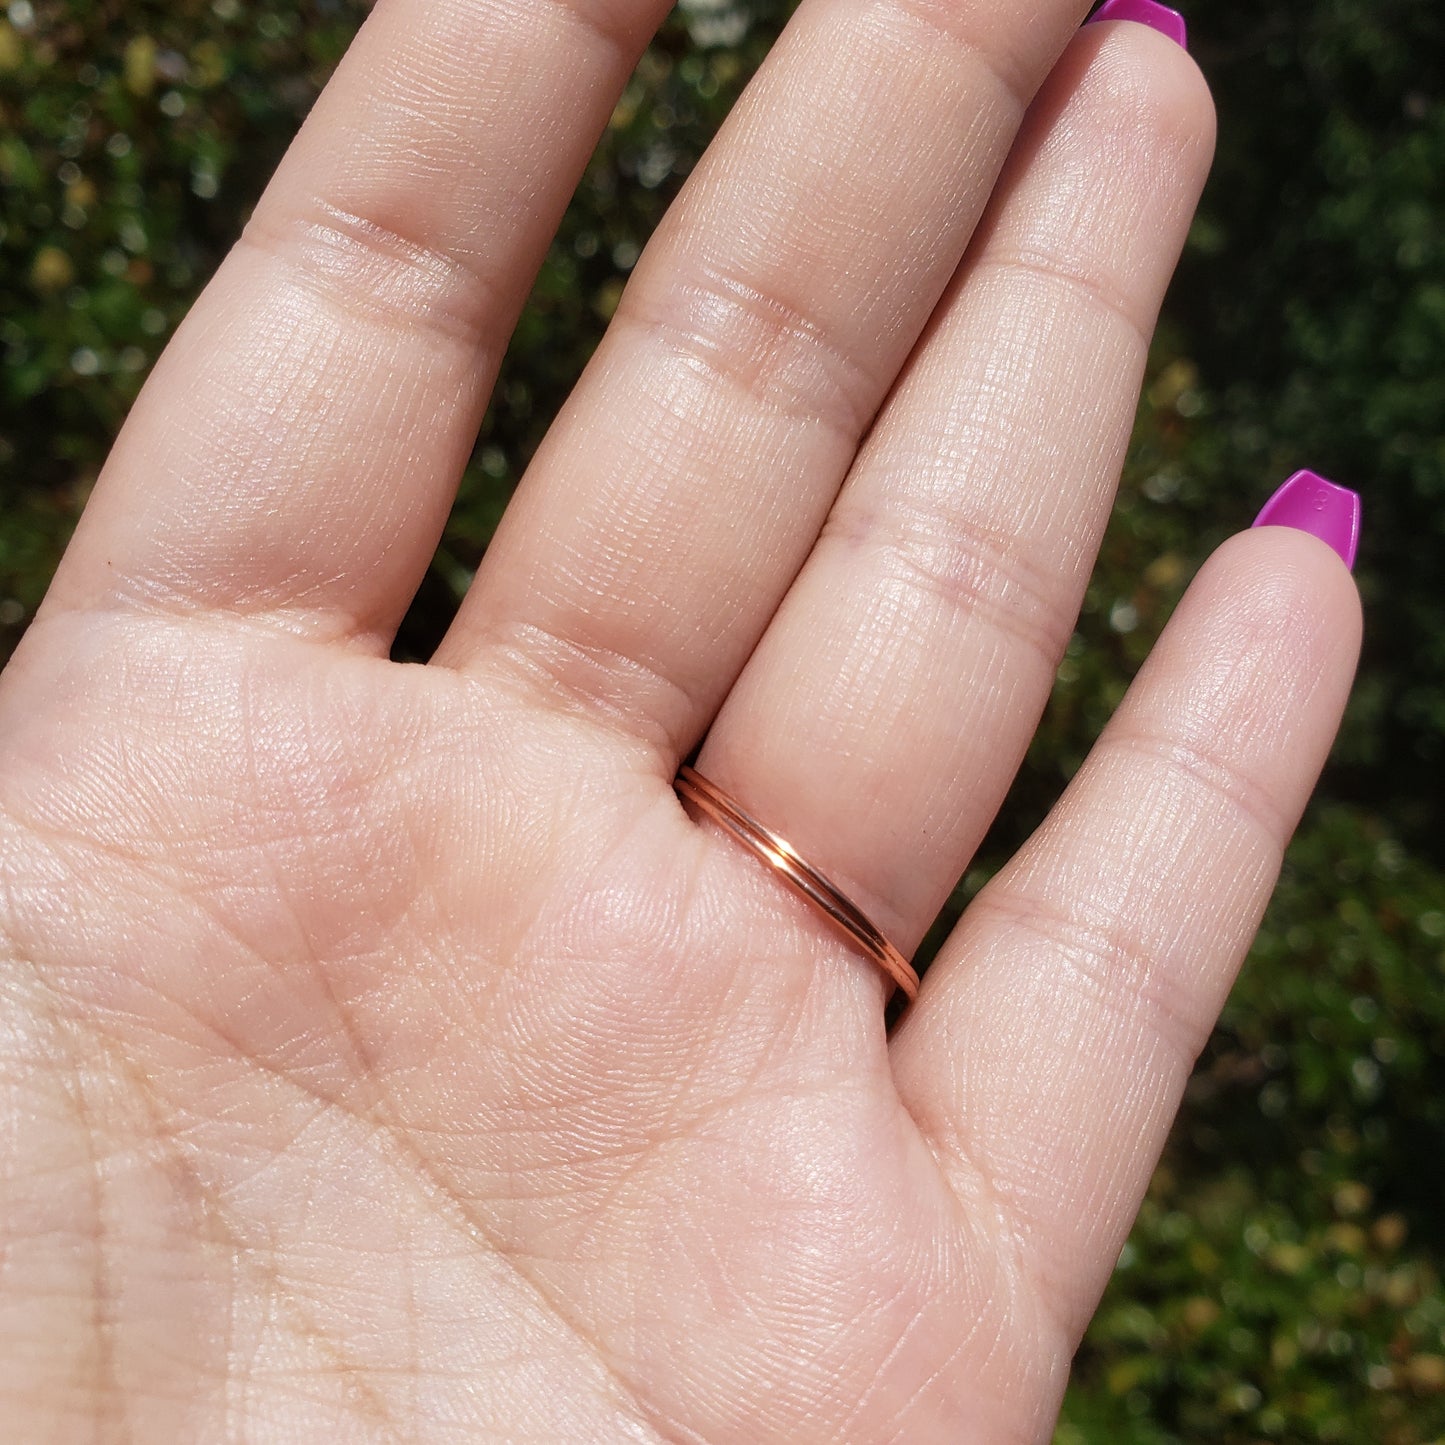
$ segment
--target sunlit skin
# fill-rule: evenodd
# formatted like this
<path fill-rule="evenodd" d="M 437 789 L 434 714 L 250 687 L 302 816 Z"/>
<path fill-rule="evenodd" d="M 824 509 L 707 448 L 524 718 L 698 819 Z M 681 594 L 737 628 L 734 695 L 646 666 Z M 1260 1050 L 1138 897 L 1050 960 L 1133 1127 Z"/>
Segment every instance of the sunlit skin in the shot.
<path fill-rule="evenodd" d="M 661 8 L 638 0 L 381 0 L 236 247 L 160 362 L 119 441 L 41 613 L 0 683 L 0 1433 L 18 1441 L 989 1442 L 1047 1442 L 1075 1348 L 1130 1225 L 1188 1074 L 1254 931 L 1337 724 L 1356 658 L 1359 613 L 1347 568 L 1321 541 L 1280 527 L 1240 535 L 1205 565 L 1115 719 L 1043 828 L 970 908 L 890 1040 L 879 975 L 731 837 L 682 810 L 671 782 L 686 755 L 839 885 L 907 954 L 915 948 L 995 813 L 1043 707 L 1109 512 L 1155 316 L 1207 170 L 1214 124 L 1205 85 L 1183 49 L 1137 23 L 1085 27 L 1079 0 L 807 0 L 642 257 L 609 334 L 535 460 L 440 653 L 428 666 L 392 664 L 388 644 L 433 551 L 507 338 L 550 234 Z"/>

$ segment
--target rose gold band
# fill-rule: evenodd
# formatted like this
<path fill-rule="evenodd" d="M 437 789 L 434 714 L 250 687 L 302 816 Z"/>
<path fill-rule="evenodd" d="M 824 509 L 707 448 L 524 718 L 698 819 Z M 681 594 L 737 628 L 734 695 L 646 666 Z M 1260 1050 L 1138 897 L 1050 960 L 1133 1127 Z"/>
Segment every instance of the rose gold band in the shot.
<path fill-rule="evenodd" d="M 883 971 L 910 1002 L 918 995 L 919 977 L 907 960 L 847 897 L 797 853 L 786 841 L 748 814 L 732 798 L 690 766 L 682 766 L 673 785 L 680 798 L 692 804 L 738 839 L 748 850 L 769 866 L 791 889 L 811 904 Z"/>

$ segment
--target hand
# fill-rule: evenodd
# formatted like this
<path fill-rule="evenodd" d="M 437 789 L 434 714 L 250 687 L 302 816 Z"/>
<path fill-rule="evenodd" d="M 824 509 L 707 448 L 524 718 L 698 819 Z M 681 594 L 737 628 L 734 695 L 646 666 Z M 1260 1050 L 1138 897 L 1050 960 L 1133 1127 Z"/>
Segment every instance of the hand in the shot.
<path fill-rule="evenodd" d="M 684 812 L 670 786 L 686 754 L 836 880 L 905 952 L 916 946 L 997 808 L 1045 701 L 1111 503 L 1154 316 L 1208 165 L 1212 117 L 1186 52 L 1142 24 L 1086 27 L 1081 1 L 808 0 L 637 266 L 612 329 L 534 463 L 438 657 L 424 668 L 388 662 L 388 642 L 429 560 L 514 318 L 579 171 L 662 7 L 637 0 L 518 5 L 381 0 L 236 248 L 158 366 L 117 446 L 42 612 L 0 687 L 0 1081 L 0 1407 L 13 1439 L 843 1442 L 1046 1441 L 1074 1349 L 1132 1219 L 1190 1068 L 1246 948 L 1337 722 L 1357 649 L 1356 594 L 1337 556 L 1304 533 L 1275 527 L 1237 537 L 1204 568 L 1110 729 L 1043 829 L 974 904 L 890 1042 L 879 975 L 730 837 Z"/>

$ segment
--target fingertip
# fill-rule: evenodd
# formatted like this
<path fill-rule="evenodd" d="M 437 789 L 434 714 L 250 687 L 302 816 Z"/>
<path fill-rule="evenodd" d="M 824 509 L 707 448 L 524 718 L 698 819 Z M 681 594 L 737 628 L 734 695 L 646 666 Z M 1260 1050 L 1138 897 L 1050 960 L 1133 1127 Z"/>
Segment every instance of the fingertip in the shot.
<path fill-rule="evenodd" d="M 1305 533 L 1282 527 L 1243 532 L 1229 539 L 1207 560 L 1189 588 L 1147 665 L 1156 685 L 1144 688 L 1136 703 L 1145 709 L 1189 713 L 1192 727 L 1204 734 L 1237 733 L 1236 747 L 1265 757 L 1281 748 L 1290 765 L 1277 755 L 1276 764 L 1290 781 L 1282 789 L 1301 805 L 1332 744 L 1354 679 L 1362 633 L 1361 601 L 1349 571 L 1329 545 Z"/>
<path fill-rule="evenodd" d="M 1223 544 L 1202 568 L 1196 584 L 1228 591 L 1236 600 L 1236 606 L 1257 615 L 1260 622 L 1286 637 L 1305 638 L 1321 634 L 1353 657 L 1358 651 L 1362 629 L 1362 610 L 1359 592 L 1350 570 L 1333 544 L 1310 533 L 1288 526 L 1265 526 L 1238 533 Z"/>
<path fill-rule="evenodd" d="M 1188 50 L 1143 24 L 1089 24 L 1076 37 L 1072 50 L 1085 77 L 1108 90 L 1108 112 L 1115 132 L 1127 127 L 1143 127 L 1154 137 L 1158 160 L 1197 172 L 1201 184 L 1214 154 L 1217 125 L 1215 108 L 1208 82 Z"/>

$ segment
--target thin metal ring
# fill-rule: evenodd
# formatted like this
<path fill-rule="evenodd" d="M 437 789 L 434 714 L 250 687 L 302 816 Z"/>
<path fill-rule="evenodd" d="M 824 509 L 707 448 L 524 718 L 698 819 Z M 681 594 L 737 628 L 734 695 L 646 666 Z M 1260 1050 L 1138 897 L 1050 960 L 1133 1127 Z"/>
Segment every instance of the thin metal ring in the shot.
<path fill-rule="evenodd" d="M 919 992 L 919 977 L 909 962 L 851 900 L 815 868 L 804 860 L 790 844 L 739 806 L 734 799 L 690 766 L 682 766 L 674 783 L 676 793 L 727 830 L 752 853 L 770 867 L 785 884 L 815 908 L 872 961 L 911 1002 Z"/>

